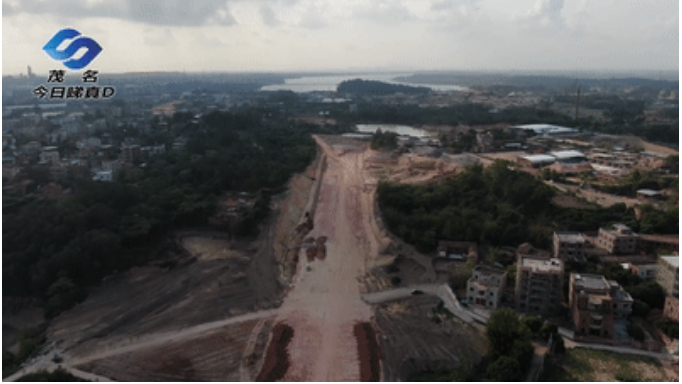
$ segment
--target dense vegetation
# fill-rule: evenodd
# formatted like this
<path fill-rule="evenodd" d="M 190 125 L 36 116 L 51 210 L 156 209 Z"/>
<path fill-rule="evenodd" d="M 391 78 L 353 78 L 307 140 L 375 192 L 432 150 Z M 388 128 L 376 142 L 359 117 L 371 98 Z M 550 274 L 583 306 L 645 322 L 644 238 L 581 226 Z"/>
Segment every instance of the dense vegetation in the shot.
<path fill-rule="evenodd" d="M 189 140 L 184 151 L 173 151 L 148 163 L 145 171 L 123 172 L 119 180 L 111 183 L 99 183 L 86 180 L 72 181 L 73 196 L 60 200 L 37 200 L 13 205 L 3 213 L 3 286 L 5 295 L 38 297 L 46 302 L 46 316 L 54 316 L 86 297 L 84 287 L 97 283 L 107 275 L 147 261 L 161 251 L 159 241 L 171 228 L 202 225 L 215 210 L 215 196 L 225 191 L 255 191 L 282 187 L 292 174 L 302 170 L 311 162 L 317 150 L 310 134 L 312 128 L 295 126 L 283 119 L 264 120 L 257 112 L 209 114 L 201 124 L 187 124 L 181 133 Z M 241 229 L 244 234 L 254 234 L 254 228 L 267 212 L 269 193 L 262 193 L 264 201 L 257 202 L 255 211 Z"/>
<path fill-rule="evenodd" d="M 554 191 L 528 173 L 510 170 L 505 162 L 498 162 L 486 170 L 480 165 L 471 166 L 456 178 L 446 180 L 441 183 L 421 186 L 399 185 L 383 182 L 378 185 L 378 199 L 385 223 L 390 230 L 406 241 L 417 246 L 422 251 L 433 251 L 439 240 L 447 240 L 484 242 L 494 245 L 516 244 L 520 241 L 529 241 L 539 244 L 546 244 L 549 234 L 544 230 L 550 223 L 546 215 Z"/>
<path fill-rule="evenodd" d="M 455 178 L 428 185 L 406 185 L 381 182 L 378 188 L 378 201 L 386 225 L 395 234 L 425 253 L 435 249 L 439 240 L 471 241 L 498 246 L 509 245 L 514 246 L 528 241 L 539 247 L 549 248 L 553 230 L 594 231 L 611 223 L 623 223 L 642 233 L 674 234 L 678 232 L 677 207 L 662 211 L 649 206 L 642 207 L 642 219 L 637 221 L 633 210 L 622 204 L 616 204 L 608 208 L 596 207 L 589 209 L 563 208 L 552 205 L 551 200 L 554 193 L 550 187 L 528 173 L 510 169 L 507 163 L 499 161 L 485 170 L 481 165 L 471 166 Z"/>
<path fill-rule="evenodd" d="M 355 79 L 341 82 L 337 87 L 337 92 L 342 93 L 361 95 L 382 96 L 396 93 L 411 94 L 426 94 L 431 91 L 429 88 L 416 86 L 408 86 L 396 84 L 391 84 L 378 81 Z"/>
<path fill-rule="evenodd" d="M 376 150 L 377 149 L 387 149 L 391 150 L 397 148 L 397 139 L 398 135 L 393 132 L 383 132 L 379 129 L 372 135 L 371 142 L 371 148 Z"/>

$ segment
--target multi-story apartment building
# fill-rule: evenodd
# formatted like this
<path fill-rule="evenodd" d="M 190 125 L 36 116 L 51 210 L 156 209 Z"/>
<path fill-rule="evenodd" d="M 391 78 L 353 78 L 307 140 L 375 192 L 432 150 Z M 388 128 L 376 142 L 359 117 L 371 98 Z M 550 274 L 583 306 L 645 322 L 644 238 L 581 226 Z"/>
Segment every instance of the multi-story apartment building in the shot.
<path fill-rule="evenodd" d="M 612 229 L 610 228 L 600 228 L 598 233 L 597 244 L 600 248 L 606 249 L 610 254 L 631 254 L 636 252 L 638 240 L 638 235 L 625 225 L 621 224 L 614 224 Z"/>
<path fill-rule="evenodd" d="M 506 271 L 479 264 L 474 268 L 472 276 L 467 283 L 467 295 L 470 305 L 477 306 L 492 310 L 498 308 L 502 298 L 506 284 Z"/>
<path fill-rule="evenodd" d="M 656 276 L 657 282 L 661 285 L 668 295 L 678 298 L 679 296 L 679 256 L 661 256 L 658 260 L 658 267 Z"/>
<path fill-rule="evenodd" d="M 555 258 L 520 257 L 517 263 L 516 281 L 515 290 L 515 300 L 518 311 L 529 314 L 545 316 L 555 315 L 560 310 L 562 302 L 562 292 L 564 269 L 564 264 L 562 260 Z"/>
<path fill-rule="evenodd" d="M 575 328 L 577 334 L 605 337 L 612 338 L 614 334 L 614 325 L 616 320 L 625 318 L 631 313 L 633 300 L 629 294 L 615 281 L 607 280 L 603 275 L 579 274 L 572 273 L 570 277 L 569 296 L 569 305 Z"/>
<path fill-rule="evenodd" d="M 584 237 L 581 233 L 573 232 L 555 232 L 553 237 L 554 239 L 553 243 L 554 247 L 553 257 L 565 261 L 584 261 L 586 257 L 586 242 Z"/>

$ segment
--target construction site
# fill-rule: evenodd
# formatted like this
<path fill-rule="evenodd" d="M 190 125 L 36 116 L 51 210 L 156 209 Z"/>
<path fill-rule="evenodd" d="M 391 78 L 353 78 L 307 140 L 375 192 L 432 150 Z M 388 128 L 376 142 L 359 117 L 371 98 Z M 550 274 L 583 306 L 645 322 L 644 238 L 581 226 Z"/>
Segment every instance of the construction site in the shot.
<path fill-rule="evenodd" d="M 437 275 L 431 260 L 415 252 L 406 252 L 382 227 L 376 216 L 375 196 L 378 180 L 385 175 L 416 184 L 452 175 L 471 161 L 435 161 L 417 156 L 396 158 L 369 149 L 367 142 L 336 136 L 318 136 L 318 156 L 306 171 L 291 178 L 287 192 L 273 199 L 273 213 L 263 226 L 260 237 L 251 243 L 237 243 L 218 231 L 201 230 L 177 232 L 171 238 L 173 246 L 164 259 L 108 277 L 80 304 L 53 320 L 46 333 L 50 350 L 7 380 L 41 369 L 55 368 L 54 356 L 58 356 L 60 366 L 81 377 L 127 381 L 183 380 L 250 381 L 357 381 L 404 380 L 421 369 L 475 362 L 486 349 L 481 338 L 448 317 L 440 328 L 433 330 L 431 314 L 439 299 L 419 297 L 388 305 L 371 305 L 362 300 L 362 293 L 391 289 L 387 278 L 373 279 L 371 271 L 394 262 L 400 254 L 407 272 L 414 263 L 414 271 L 406 282 L 434 282 Z M 464 339 L 479 346 L 472 352 L 453 346 Z"/>

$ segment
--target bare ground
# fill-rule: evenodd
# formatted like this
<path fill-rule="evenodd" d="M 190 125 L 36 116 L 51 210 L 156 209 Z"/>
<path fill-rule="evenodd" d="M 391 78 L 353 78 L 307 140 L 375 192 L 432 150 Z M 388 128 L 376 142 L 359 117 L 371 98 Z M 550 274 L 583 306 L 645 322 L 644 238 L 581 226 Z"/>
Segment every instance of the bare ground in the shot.
<path fill-rule="evenodd" d="M 379 334 L 379 342 L 384 355 L 382 367 L 384 381 L 407 381 L 411 375 L 425 371 L 435 371 L 441 368 L 450 368 L 462 365 L 470 367 L 479 361 L 487 351 L 487 343 L 484 336 L 474 327 L 443 315 L 438 316 L 438 320 L 434 320 L 433 310 L 441 300 L 436 297 L 430 296 L 416 296 L 409 299 L 383 304 L 376 308 L 374 321 Z"/>
<path fill-rule="evenodd" d="M 258 324 L 258 320 L 252 320 L 216 329 L 199 337 L 179 342 L 170 342 L 160 346 L 152 347 L 99 360 L 82 365 L 80 369 L 119 381 L 240 381 L 240 366 L 245 360 L 243 353 L 250 338 L 252 329 Z M 266 335 L 270 333 L 272 321 L 271 318 L 265 326 L 259 331 Z M 254 350 L 254 354 L 262 355 L 264 343 L 260 343 L 260 350 Z M 256 363 L 256 359 L 246 362 L 252 365 Z"/>

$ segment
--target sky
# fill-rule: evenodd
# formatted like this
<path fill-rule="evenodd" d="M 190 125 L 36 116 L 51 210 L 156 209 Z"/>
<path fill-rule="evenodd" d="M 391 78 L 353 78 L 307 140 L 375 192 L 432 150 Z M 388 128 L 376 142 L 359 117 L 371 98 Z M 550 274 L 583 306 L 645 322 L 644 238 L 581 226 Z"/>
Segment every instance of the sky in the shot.
<path fill-rule="evenodd" d="M 281 0 L 2 0 L 2 75 L 25 73 L 29 64 L 36 74 L 64 67 L 41 50 L 43 45 L 62 28 L 70 27 L 97 41 L 103 50 L 88 67 L 102 72 L 181 71 L 193 72 L 212 71 L 259 71 L 382 70 L 389 71 L 446 70 L 679 70 L 679 4 L 676 0 Z M 83 48 L 74 58 L 85 53 Z"/>

